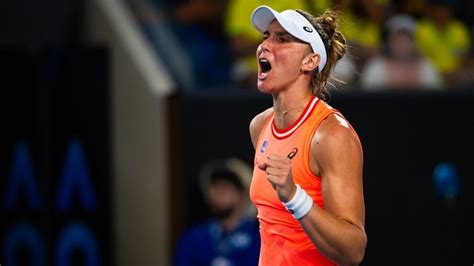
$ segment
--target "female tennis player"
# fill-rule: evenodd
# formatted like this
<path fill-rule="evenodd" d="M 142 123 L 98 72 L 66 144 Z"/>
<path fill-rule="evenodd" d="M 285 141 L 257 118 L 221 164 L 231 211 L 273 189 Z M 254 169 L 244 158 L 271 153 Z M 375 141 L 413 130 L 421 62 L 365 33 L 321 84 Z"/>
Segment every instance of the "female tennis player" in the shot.
<path fill-rule="evenodd" d="M 259 66 L 257 86 L 260 91 L 273 96 L 273 107 L 256 116 L 250 123 L 250 133 L 255 150 L 255 166 L 249 195 L 257 208 L 260 225 L 261 245 L 259 265 L 264 266 L 299 265 L 358 265 L 364 257 L 367 239 L 364 227 L 365 213 L 362 176 L 363 156 L 361 144 L 355 131 L 343 116 L 324 101 L 326 83 L 335 64 L 345 53 L 345 39 L 337 29 L 337 14 L 328 11 L 318 18 L 299 10 L 287 10 L 280 13 L 267 6 L 260 6 L 252 13 L 251 20 L 255 28 L 263 34 L 263 41 L 256 51 Z"/>

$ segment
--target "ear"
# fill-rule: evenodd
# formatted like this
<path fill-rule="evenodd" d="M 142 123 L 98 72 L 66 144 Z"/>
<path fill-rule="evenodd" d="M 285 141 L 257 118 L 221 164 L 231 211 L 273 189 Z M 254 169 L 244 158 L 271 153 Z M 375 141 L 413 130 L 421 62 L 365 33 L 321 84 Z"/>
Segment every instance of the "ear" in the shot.
<path fill-rule="evenodd" d="M 320 55 L 315 53 L 310 53 L 303 59 L 301 69 L 304 72 L 311 72 L 317 68 L 320 62 Z"/>

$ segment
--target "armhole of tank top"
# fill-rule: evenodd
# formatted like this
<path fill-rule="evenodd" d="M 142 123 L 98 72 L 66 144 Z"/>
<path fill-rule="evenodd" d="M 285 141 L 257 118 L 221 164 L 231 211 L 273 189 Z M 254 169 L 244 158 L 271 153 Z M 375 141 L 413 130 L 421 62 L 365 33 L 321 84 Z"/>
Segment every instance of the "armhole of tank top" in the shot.
<path fill-rule="evenodd" d="M 358 141 L 361 142 L 358 134 L 355 129 L 354 129 L 352 125 L 344 116 L 343 114 L 338 111 L 339 110 L 333 109 L 335 110 L 334 114 L 340 117 L 345 120 L 348 124 L 351 130 L 357 138 Z"/>
<path fill-rule="evenodd" d="M 268 127 L 270 124 L 271 126 L 271 122 L 273 119 L 274 113 L 272 110 L 271 112 L 268 116 L 268 117 L 265 122 L 259 134 L 257 139 L 257 143 L 255 149 L 256 150 L 260 143 L 261 138 L 265 131 Z"/>
<path fill-rule="evenodd" d="M 306 140 L 305 139 L 305 144 L 307 152 L 307 161 L 305 169 L 306 172 L 319 180 L 321 180 L 321 176 L 314 173 L 311 169 L 311 146 L 312 142 L 317 130 L 323 121 L 328 118 L 331 114 L 335 114 L 339 112 L 335 109 L 331 107 L 328 108 L 330 108 L 320 121 L 314 125 L 311 131 L 312 132 Z"/>
<path fill-rule="evenodd" d="M 351 131 L 354 133 L 360 143 L 360 139 L 357 133 L 350 123 L 338 110 L 331 107 L 331 108 L 328 113 L 324 115 L 323 119 L 321 119 L 319 123 L 315 125 L 309 138 L 307 139 L 305 144 L 307 148 L 308 154 L 308 160 L 305 169 L 306 167 L 305 171 L 315 177 L 321 180 L 321 176 L 320 176 L 316 174 L 312 171 L 310 166 L 311 158 L 311 147 L 312 141 L 315 135 L 317 130 L 323 121 L 329 117 L 332 114 L 336 115 L 340 117 L 346 121 L 350 127 Z"/>

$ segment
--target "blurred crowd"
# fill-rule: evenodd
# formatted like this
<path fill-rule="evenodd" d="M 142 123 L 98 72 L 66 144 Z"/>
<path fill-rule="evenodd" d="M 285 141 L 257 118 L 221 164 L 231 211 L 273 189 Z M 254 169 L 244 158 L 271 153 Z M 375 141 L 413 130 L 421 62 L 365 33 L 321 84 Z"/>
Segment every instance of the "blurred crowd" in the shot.
<path fill-rule="evenodd" d="M 245 89 L 254 89 L 256 85 L 256 76 L 257 64 L 255 57 L 256 48 L 262 40 L 261 34 L 254 29 L 250 22 L 250 14 L 258 5 L 267 5 L 279 11 L 287 9 L 302 9 L 317 15 L 329 9 L 339 12 L 340 16 L 339 26 L 349 45 L 349 52 L 337 63 L 332 80 L 333 84 L 355 90 L 452 90 L 471 89 L 474 84 L 474 57 L 472 40 L 474 36 L 473 1 L 465 0 L 296 0 L 289 1 L 273 0 L 184 0 L 177 1 L 160 0 L 127 0 L 130 5 L 155 51 L 157 56 L 168 66 L 172 74 L 183 89 L 213 90 L 234 87 Z"/>

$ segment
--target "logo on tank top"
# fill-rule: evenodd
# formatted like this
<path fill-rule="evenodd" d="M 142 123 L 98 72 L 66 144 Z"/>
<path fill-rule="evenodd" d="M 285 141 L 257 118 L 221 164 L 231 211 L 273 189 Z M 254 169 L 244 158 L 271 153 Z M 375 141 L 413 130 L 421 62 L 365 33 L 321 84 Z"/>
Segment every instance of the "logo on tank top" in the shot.
<path fill-rule="evenodd" d="M 293 148 L 289 154 L 288 153 L 287 158 L 291 159 L 290 160 L 294 158 L 296 155 L 298 151 L 298 150 L 297 148 Z"/>
<path fill-rule="evenodd" d="M 260 153 L 264 153 L 266 149 L 268 144 L 267 140 L 263 141 L 260 151 Z"/>

